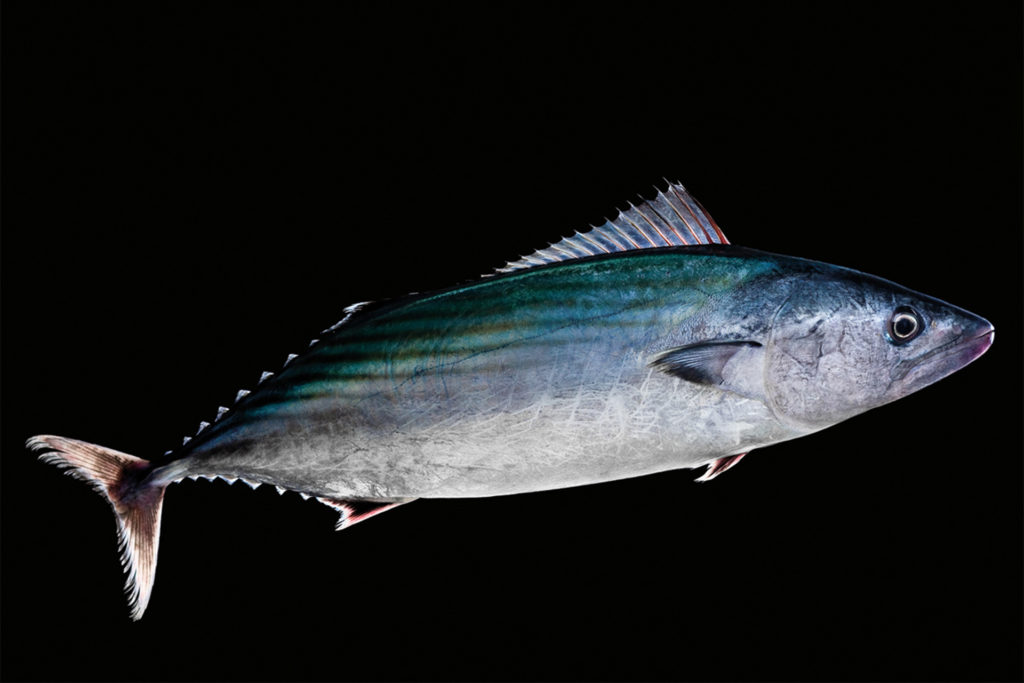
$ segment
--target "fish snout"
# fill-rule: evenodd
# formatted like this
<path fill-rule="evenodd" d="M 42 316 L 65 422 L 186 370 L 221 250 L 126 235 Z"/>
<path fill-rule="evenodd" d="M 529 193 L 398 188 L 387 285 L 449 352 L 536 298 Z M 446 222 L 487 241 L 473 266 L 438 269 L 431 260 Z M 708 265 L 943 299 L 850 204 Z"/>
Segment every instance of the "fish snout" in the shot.
<path fill-rule="evenodd" d="M 990 348 L 994 341 L 995 330 L 993 325 L 988 321 L 983 318 L 979 318 L 964 332 L 964 354 L 966 358 L 965 365 L 980 357 Z"/>

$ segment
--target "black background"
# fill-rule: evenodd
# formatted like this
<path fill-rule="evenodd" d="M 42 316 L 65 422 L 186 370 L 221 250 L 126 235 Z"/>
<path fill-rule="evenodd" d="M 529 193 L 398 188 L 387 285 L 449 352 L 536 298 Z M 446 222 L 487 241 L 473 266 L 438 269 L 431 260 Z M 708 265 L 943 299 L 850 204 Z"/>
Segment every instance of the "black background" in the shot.
<path fill-rule="evenodd" d="M 6 680 L 255 680 L 338 679 L 1020 680 L 1021 676 L 1021 18 L 1018 4 L 723 4 L 602 10 L 593 4 L 547 9 L 338 4 L 97 9 L 4 3 L 2 667 Z M 158 576 L 150 608 L 141 623 L 128 622 L 109 508 L 88 488 L 35 461 L 21 446 L 32 433 L 61 433 L 149 458 L 164 451 L 340 316 L 345 305 L 463 282 L 608 215 L 666 178 L 685 182 L 735 243 L 849 266 L 892 279 L 989 317 L 999 330 L 994 348 L 973 366 L 909 398 L 810 437 L 757 452 L 718 481 L 697 486 L 690 470 L 578 489 L 485 500 L 421 501 L 336 535 L 329 509 L 269 490 L 187 481 L 167 493 Z"/>

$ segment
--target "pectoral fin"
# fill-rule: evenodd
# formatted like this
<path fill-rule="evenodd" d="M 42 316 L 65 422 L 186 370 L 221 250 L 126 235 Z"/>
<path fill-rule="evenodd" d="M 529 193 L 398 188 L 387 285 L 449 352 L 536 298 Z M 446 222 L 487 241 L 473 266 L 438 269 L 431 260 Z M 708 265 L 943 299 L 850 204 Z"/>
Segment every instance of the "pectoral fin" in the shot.
<path fill-rule="evenodd" d="M 660 354 L 652 361 L 651 365 L 667 373 L 685 380 L 702 384 L 719 385 L 724 382 L 723 371 L 726 364 L 741 350 L 762 346 L 758 343 L 749 341 L 703 342 L 675 348 Z"/>
<path fill-rule="evenodd" d="M 672 376 L 694 383 L 718 387 L 753 399 L 764 400 L 765 395 L 763 377 L 764 352 L 761 343 L 754 341 L 712 341 L 687 345 L 668 350 L 658 355 L 651 361 L 650 365 Z"/>

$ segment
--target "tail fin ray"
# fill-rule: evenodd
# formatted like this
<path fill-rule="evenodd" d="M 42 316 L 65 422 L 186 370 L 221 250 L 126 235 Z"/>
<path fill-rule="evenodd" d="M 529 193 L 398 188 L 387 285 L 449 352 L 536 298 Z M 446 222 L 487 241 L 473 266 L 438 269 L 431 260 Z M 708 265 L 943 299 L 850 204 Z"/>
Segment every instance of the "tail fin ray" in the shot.
<path fill-rule="evenodd" d="M 68 474 L 89 484 L 108 501 L 114 510 L 118 526 L 118 535 L 121 561 L 127 575 L 125 588 L 133 621 L 140 619 L 148 604 L 154 579 L 159 541 L 160 523 L 165 486 L 146 484 L 145 477 L 153 467 L 148 461 L 108 448 L 72 439 L 47 435 L 31 437 L 26 444 L 32 451 L 40 452 L 39 459 L 65 470 Z"/>

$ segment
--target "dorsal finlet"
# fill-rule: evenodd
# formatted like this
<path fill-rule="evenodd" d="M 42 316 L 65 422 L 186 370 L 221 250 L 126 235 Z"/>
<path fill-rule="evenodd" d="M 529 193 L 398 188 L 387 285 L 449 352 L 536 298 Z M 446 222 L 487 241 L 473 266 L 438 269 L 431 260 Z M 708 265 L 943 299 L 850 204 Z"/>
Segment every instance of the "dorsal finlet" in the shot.
<path fill-rule="evenodd" d="M 219 406 L 217 414 L 213 422 L 219 422 L 223 417 L 230 409 L 224 406 Z"/>
<path fill-rule="evenodd" d="M 328 334 L 347 322 L 354 314 L 372 302 L 370 301 L 365 301 L 350 305 L 343 309 L 344 316 L 338 322 L 322 331 L 322 334 Z"/>
<path fill-rule="evenodd" d="M 629 208 L 620 211 L 616 217 L 585 232 L 577 232 L 572 235 L 496 270 L 495 273 L 503 273 L 561 261 L 601 254 L 664 247 L 730 243 L 707 211 L 678 183 L 667 183 L 668 187 L 664 191 L 658 190 L 654 199 L 644 200 L 638 205 L 628 202 Z"/>

